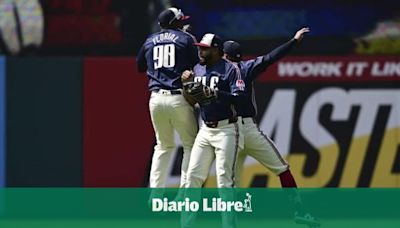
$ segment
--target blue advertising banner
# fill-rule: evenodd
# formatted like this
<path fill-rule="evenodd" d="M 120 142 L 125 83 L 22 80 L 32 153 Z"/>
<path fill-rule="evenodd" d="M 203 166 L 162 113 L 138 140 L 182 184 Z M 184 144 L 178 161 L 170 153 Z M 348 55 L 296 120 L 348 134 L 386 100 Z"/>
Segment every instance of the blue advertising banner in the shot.
<path fill-rule="evenodd" d="M 5 140 L 5 127 L 6 129 L 5 120 L 5 104 L 6 106 L 5 100 L 6 96 L 5 89 L 5 82 L 6 84 L 5 75 L 5 58 L 2 56 L 0 56 L 0 187 L 3 187 L 5 182 L 5 147 L 6 149 Z"/>

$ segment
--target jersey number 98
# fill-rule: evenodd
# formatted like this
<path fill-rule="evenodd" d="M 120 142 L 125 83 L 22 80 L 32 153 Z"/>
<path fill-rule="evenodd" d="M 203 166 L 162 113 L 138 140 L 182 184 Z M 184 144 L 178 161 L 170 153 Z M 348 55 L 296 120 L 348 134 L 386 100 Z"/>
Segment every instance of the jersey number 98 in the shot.
<path fill-rule="evenodd" d="M 154 69 L 157 69 L 163 67 L 169 68 L 175 66 L 175 45 L 173 44 L 166 44 L 168 45 L 164 45 L 154 46 L 153 51 Z"/>

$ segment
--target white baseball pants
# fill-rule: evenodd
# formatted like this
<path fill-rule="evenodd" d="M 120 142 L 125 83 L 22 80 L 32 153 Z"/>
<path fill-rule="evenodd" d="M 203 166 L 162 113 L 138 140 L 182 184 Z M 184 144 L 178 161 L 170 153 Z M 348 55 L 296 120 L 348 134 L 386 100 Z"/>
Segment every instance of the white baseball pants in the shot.
<path fill-rule="evenodd" d="M 246 156 L 250 156 L 254 158 L 264 166 L 270 170 L 277 175 L 281 174 L 289 168 L 287 161 L 281 156 L 273 141 L 266 135 L 262 132 L 251 117 L 243 118 L 243 131 L 242 129 L 244 140 L 244 149 L 239 152 L 236 168 L 237 177 L 236 180 L 236 185 L 239 186 L 240 179 L 240 175 L 243 167 Z"/>
<path fill-rule="evenodd" d="M 201 188 L 207 177 L 214 158 L 216 163 L 217 186 L 220 188 L 230 188 L 234 187 L 235 181 L 235 167 L 238 153 L 243 147 L 243 139 L 240 134 L 241 126 L 240 120 L 234 123 L 229 123 L 228 119 L 219 121 L 217 126 L 213 128 L 207 126 L 204 122 L 199 131 L 192 149 L 191 156 L 188 169 L 187 188 Z"/>
<path fill-rule="evenodd" d="M 150 174 L 149 187 L 154 188 L 164 188 L 166 184 L 166 180 L 168 172 L 168 167 L 171 157 L 171 155 L 175 148 L 174 130 L 176 130 L 179 135 L 182 142 L 184 151 L 181 169 L 181 179 L 180 186 L 184 187 L 186 182 L 187 172 L 191 150 L 198 130 L 198 124 L 194 114 L 194 109 L 185 99 L 182 94 L 172 94 L 167 90 L 161 90 L 158 92 L 152 92 L 149 103 L 149 107 L 153 126 L 156 136 L 156 146 L 155 144 Z"/>

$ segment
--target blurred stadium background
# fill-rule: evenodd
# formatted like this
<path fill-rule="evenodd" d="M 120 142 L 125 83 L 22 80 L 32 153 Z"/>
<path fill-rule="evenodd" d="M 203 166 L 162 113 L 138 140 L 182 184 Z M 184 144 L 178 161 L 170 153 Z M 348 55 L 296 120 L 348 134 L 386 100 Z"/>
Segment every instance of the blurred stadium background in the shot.
<path fill-rule="evenodd" d="M 0 0 L 0 161 L 0 186 L 17 187 L 81 187 L 146 187 L 154 141 L 154 137 L 147 108 L 148 96 L 146 76 L 136 71 L 135 55 L 148 34 L 158 30 L 156 16 L 166 7 L 177 6 L 190 16 L 194 34 L 198 39 L 206 32 L 216 33 L 227 39 L 233 39 L 242 43 L 247 58 L 265 53 L 291 38 L 301 26 L 310 26 L 311 32 L 289 56 L 271 67 L 260 77 L 256 86 L 259 109 L 258 121 L 262 130 L 273 138 L 281 151 L 288 159 L 299 185 L 305 187 L 400 187 L 400 2 L 396 0 L 331 0 L 309 1 L 287 0 L 178 0 L 174 1 L 158 0 L 138 1 L 126 0 Z M 252 159 L 247 159 L 243 179 L 243 187 L 278 187 L 278 179 Z M 181 148 L 173 156 L 168 184 L 177 187 Z M 212 173 L 206 186 L 215 186 Z"/>

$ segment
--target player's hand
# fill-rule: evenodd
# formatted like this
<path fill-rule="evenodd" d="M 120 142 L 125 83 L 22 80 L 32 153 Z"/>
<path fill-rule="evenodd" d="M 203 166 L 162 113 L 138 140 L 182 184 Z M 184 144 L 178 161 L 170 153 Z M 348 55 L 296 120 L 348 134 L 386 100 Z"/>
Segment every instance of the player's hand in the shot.
<path fill-rule="evenodd" d="M 294 35 L 294 39 L 298 40 L 296 41 L 300 41 L 304 38 L 304 34 L 310 32 L 310 29 L 307 27 L 305 27 L 296 32 L 295 37 Z"/>
<path fill-rule="evenodd" d="M 194 76 L 194 75 L 193 71 L 189 70 L 185 70 L 182 74 L 181 77 L 181 81 L 184 82 L 192 81 Z"/>

